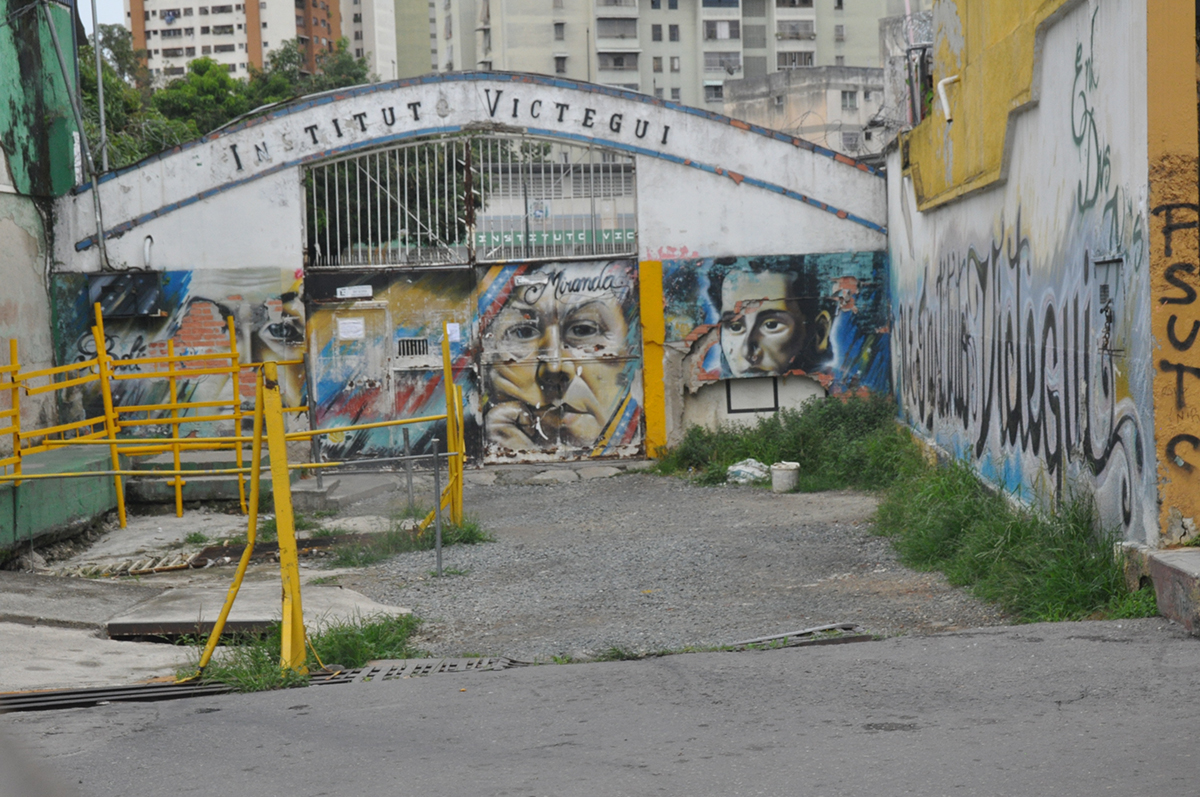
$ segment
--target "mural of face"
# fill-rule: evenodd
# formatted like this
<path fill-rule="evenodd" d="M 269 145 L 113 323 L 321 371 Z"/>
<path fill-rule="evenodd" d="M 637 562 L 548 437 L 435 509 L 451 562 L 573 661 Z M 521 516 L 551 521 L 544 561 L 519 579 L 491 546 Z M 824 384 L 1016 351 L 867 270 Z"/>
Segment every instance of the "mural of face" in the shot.
<path fill-rule="evenodd" d="M 733 376 L 737 377 L 757 375 L 781 374 L 791 370 L 793 361 L 804 348 L 809 334 L 808 321 L 803 314 L 795 297 L 791 296 L 791 280 L 787 274 L 767 272 L 761 273 L 734 271 L 726 275 L 721 287 L 720 341 L 723 354 Z"/>
<path fill-rule="evenodd" d="M 489 328 L 495 355 L 490 380 L 491 396 L 487 419 L 488 435 L 492 442 L 513 450 L 544 448 L 560 443 L 571 446 L 589 446 L 597 440 L 629 392 L 630 380 L 627 373 L 630 329 L 624 306 L 632 300 L 632 279 L 624 264 L 588 264 L 554 266 L 516 278 L 514 291 Z"/>

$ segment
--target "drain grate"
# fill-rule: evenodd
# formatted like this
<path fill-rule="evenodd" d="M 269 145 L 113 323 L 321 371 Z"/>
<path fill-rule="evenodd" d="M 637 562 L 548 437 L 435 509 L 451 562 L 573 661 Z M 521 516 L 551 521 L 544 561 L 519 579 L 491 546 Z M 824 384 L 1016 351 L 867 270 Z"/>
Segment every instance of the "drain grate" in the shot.
<path fill-rule="evenodd" d="M 339 671 L 332 673 L 314 673 L 309 680 L 311 685 L 354 683 L 382 683 L 400 679 L 426 676 L 441 673 L 453 673 L 473 671 L 498 671 L 528 664 L 504 657 L 481 657 L 477 658 L 463 658 L 382 660 L 360 668 Z"/>

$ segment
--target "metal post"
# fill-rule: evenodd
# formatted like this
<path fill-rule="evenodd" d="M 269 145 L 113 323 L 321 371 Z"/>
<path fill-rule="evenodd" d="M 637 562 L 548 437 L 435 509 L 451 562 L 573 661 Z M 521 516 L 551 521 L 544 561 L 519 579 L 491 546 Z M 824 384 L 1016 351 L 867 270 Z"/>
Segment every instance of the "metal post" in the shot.
<path fill-rule="evenodd" d="M 282 638 L 280 662 L 282 667 L 301 673 L 306 672 L 306 653 L 298 561 L 284 424 L 276 363 L 269 361 L 263 364 L 263 410 L 268 442 L 283 595 L 282 612 Z"/>
<path fill-rule="evenodd" d="M 99 114 L 100 138 L 99 145 L 102 163 L 102 170 L 107 172 L 109 168 L 106 125 L 101 49 L 97 15 L 97 0 L 91 0 L 91 6 L 93 22 L 93 44 L 96 67 Z"/>
<path fill-rule="evenodd" d="M 433 473 L 434 479 L 435 506 L 434 510 L 435 520 L 436 575 L 440 578 L 443 574 L 442 565 L 442 500 L 440 478 L 439 451 L 438 441 L 435 437 L 432 442 L 433 447 L 434 463 Z"/>
<path fill-rule="evenodd" d="M 405 427 L 402 429 L 405 461 L 404 459 L 404 466 L 406 474 L 408 503 L 408 512 L 412 512 L 414 505 L 413 480 L 412 463 L 407 457 L 411 456 L 410 437 L 409 428 Z"/>

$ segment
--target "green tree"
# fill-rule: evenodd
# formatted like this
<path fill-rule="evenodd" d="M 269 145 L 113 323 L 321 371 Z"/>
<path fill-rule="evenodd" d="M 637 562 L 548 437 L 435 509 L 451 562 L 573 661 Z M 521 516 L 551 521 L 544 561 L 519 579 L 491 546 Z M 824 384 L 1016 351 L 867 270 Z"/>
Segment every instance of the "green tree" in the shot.
<path fill-rule="evenodd" d="M 244 84 L 230 76 L 226 67 L 210 58 L 202 57 L 190 62 L 186 76 L 172 81 L 164 88 L 154 93 L 152 100 L 153 106 L 165 117 L 187 123 L 195 130 L 195 137 L 204 134 L 251 110 Z"/>
<path fill-rule="evenodd" d="M 322 51 L 316 58 L 317 73 L 307 77 L 306 93 L 315 93 L 378 81 L 377 77 L 370 74 L 365 58 L 356 58 L 350 53 L 348 40 L 343 37 L 338 40 L 332 50 Z"/>
<path fill-rule="evenodd" d="M 122 25 L 116 24 L 99 24 L 99 41 L 102 57 L 122 81 L 135 87 L 146 96 L 150 94 L 151 77 L 149 69 L 146 65 L 147 51 L 143 49 L 134 49 L 131 32 Z M 95 46 L 95 36 L 89 41 Z"/>

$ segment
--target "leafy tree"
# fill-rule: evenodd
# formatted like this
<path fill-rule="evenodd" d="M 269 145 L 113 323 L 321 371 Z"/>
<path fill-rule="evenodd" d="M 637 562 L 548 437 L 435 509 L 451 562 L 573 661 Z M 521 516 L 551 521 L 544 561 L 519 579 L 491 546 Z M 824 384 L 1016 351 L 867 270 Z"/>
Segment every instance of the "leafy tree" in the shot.
<path fill-rule="evenodd" d="M 147 51 L 143 49 L 134 49 L 131 32 L 121 24 L 99 24 L 99 40 L 102 58 L 106 61 L 120 79 L 126 83 L 135 86 L 147 97 L 150 92 L 151 77 L 149 69 L 146 65 Z M 95 45 L 94 35 L 90 44 Z"/>
<path fill-rule="evenodd" d="M 307 85 L 304 93 L 314 93 L 378 81 L 378 77 L 370 74 L 366 60 L 362 58 L 355 58 L 350 53 L 348 40 L 343 37 L 338 40 L 332 50 L 322 51 L 317 57 L 316 62 L 317 72 L 307 78 Z"/>
<path fill-rule="evenodd" d="M 251 109 L 249 99 L 246 95 L 244 85 L 230 75 L 226 67 L 211 58 L 202 57 L 190 62 L 186 76 L 172 81 L 153 95 L 152 100 L 154 107 L 167 118 L 182 121 L 193 127 L 196 136 L 209 132 Z"/>

